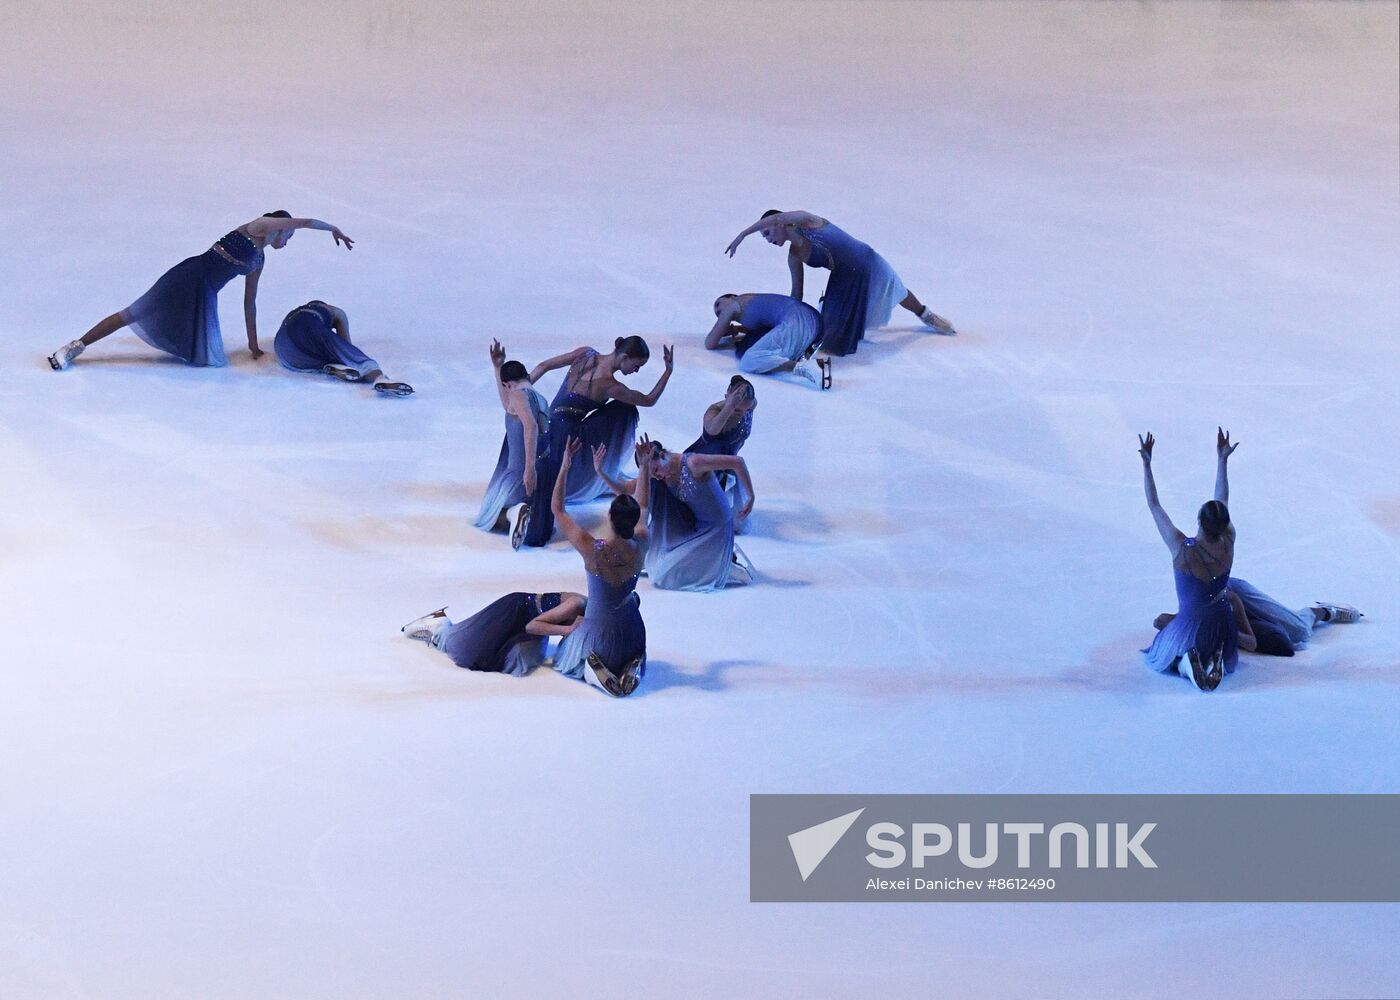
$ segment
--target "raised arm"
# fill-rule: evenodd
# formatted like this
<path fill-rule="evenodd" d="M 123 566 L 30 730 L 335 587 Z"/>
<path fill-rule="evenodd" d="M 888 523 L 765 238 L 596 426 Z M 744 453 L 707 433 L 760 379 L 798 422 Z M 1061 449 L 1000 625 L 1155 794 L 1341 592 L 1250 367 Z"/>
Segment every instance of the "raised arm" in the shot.
<path fill-rule="evenodd" d="M 736 322 L 742 311 L 741 307 L 735 302 L 731 302 L 722 307 L 715 323 L 705 338 L 705 348 L 712 350 L 719 349 L 722 345 L 722 341 L 733 334 L 732 324 Z"/>
<path fill-rule="evenodd" d="M 615 381 L 610 384 L 608 392 L 610 398 L 639 407 L 651 407 L 658 401 L 673 372 L 673 345 L 663 346 L 664 371 L 651 391 L 647 393 L 642 393 Z"/>
<path fill-rule="evenodd" d="M 489 355 L 493 371 L 493 380 L 498 393 L 498 397 L 504 410 L 511 413 L 511 403 L 509 391 L 503 383 L 501 377 L 501 369 L 506 359 L 506 354 L 505 350 L 498 340 L 494 338 L 489 348 Z"/>
<path fill-rule="evenodd" d="M 275 232 L 280 231 L 302 229 L 310 229 L 330 232 L 337 245 L 343 245 L 348 249 L 352 249 L 354 241 L 345 235 L 338 227 L 320 220 L 309 218 L 288 218 L 264 216 L 254 220 L 243 227 L 249 235 L 265 239 Z"/>
<path fill-rule="evenodd" d="M 725 251 L 728 256 L 733 257 L 738 247 L 747 236 L 757 232 L 787 226 L 794 226 L 809 228 L 819 224 L 823 221 L 820 217 L 806 211 L 792 211 L 788 212 L 780 212 L 759 220 L 747 227 L 738 234 Z"/>
<path fill-rule="evenodd" d="M 635 450 L 634 457 L 639 470 L 636 485 L 635 497 L 640 509 L 638 522 L 633 536 L 639 545 L 645 546 L 648 540 L 648 520 L 651 491 L 652 467 L 652 452 L 650 442 L 644 437 Z"/>
<path fill-rule="evenodd" d="M 533 635 L 552 636 L 568 636 L 577 626 L 577 620 L 584 610 L 584 601 L 577 595 L 571 595 L 554 608 L 537 616 L 526 625 L 526 632 Z"/>
<path fill-rule="evenodd" d="M 258 268 L 247 275 L 245 279 L 244 300 L 243 305 L 248 345 L 250 353 L 254 359 L 260 358 L 264 353 L 260 348 L 258 342 L 256 318 L 256 303 L 258 286 L 262 269 Z"/>
<path fill-rule="evenodd" d="M 1231 444 L 1228 433 L 1218 426 L 1217 443 L 1217 468 L 1214 499 L 1228 505 L 1229 491 L 1227 469 L 1227 463 L 1234 450 L 1238 447 L 1238 443 Z"/>
<path fill-rule="evenodd" d="M 529 379 L 532 384 L 536 383 L 544 374 L 557 369 L 570 367 L 587 352 L 588 347 L 580 347 L 570 352 L 553 357 L 539 363 L 529 374 Z"/>
<path fill-rule="evenodd" d="M 724 399 L 721 403 L 713 404 L 707 409 L 702 422 L 702 427 L 705 433 L 711 436 L 716 436 L 723 432 L 738 406 L 737 394 L 732 390 L 727 391 Z"/>
<path fill-rule="evenodd" d="M 606 459 L 607 449 L 605 445 L 600 444 L 593 448 L 592 455 L 595 470 L 616 495 L 631 495 L 635 493 L 637 480 L 619 481 L 609 476 L 604 466 Z"/>
<path fill-rule="evenodd" d="M 1151 464 L 1152 452 L 1155 441 L 1150 431 L 1145 438 L 1139 435 L 1140 445 L 1139 455 L 1143 458 L 1144 488 L 1149 509 L 1164 542 L 1174 556 L 1185 537 L 1173 524 L 1169 517 L 1160 505 Z"/>
<path fill-rule="evenodd" d="M 568 440 L 555 483 L 551 500 L 551 508 L 556 523 L 576 550 L 587 560 L 592 550 L 594 539 L 588 532 L 584 531 L 568 513 L 565 506 L 566 481 L 571 463 L 582 446 L 579 438 L 575 437 Z"/>
<path fill-rule="evenodd" d="M 686 456 L 684 460 L 689 461 L 692 473 L 730 471 L 736 474 L 744 488 L 747 500 L 743 508 L 735 513 L 736 520 L 743 520 L 752 512 L 755 496 L 753 485 L 747 465 L 744 459 L 738 456 L 710 455 L 697 455 Z"/>

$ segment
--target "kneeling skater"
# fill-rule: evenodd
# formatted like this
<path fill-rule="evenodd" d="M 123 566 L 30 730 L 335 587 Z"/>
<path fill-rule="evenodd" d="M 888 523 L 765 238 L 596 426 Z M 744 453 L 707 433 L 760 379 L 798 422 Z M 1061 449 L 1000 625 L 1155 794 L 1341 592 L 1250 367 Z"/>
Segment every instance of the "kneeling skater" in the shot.
<path fill-rule="evenodd" d="M 386 379 L 378 363 L 351 342 L 348 317 L 344 310 L 321 300 L 313 300 L 288 312 L 274 338 L 274 351 L 280 363 L 289 370 L 306 373 L 321 372 L 348 382 L 369 382 L 377 392 L 403 397 L 414 392 L 410 385 Z"/>
<path fill-rule="evenodd" d="M 504 412 L 505 434 L 497 465 L 489 482 L 475 526 L 484 531 L 493 531 L 507 526 L 509 508 L 528 500 L 535 491 L 540 466 L 548 460 L 548 405 L 543 396 L 531 386 L 529 375 L 521 361 L 507 361 L 505 351 L 498 341 L 493 341 L 490 351 L 495 383 Z"/>
<path fill-rule="evenodd" d="M 728 293 L 717 298 L 713 306 L 717 321 L 705 338 L 706 349 L 719 350 L 732 345 L 741 371 L 754 374 L 789 372 L 822 389 L 829 389 L 833 383 L 830 357 L 813 357 L 822 335 L 821 316 L 814 308 L 792 297 L 768 293 Z"/>

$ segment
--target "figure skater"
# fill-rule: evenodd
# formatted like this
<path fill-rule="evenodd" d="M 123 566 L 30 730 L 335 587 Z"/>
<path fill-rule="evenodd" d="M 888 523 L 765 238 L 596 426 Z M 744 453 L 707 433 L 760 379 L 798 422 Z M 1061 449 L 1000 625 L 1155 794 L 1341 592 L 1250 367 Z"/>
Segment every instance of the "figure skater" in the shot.
<path fill-rule="evenodd" d="M 548 442 L 548 408 L 543 396 L 531 386 L 529 373 L 519 361 L 507 361 L 505 349 L 494 339 L 490 351 L 495 383 L 504 412 L 505 435 L 496 467 L 488 484 L 476 524 L 481 530 L 492 531 L 507 526 L 509 508 L 528 500 L 537 486 L 538 468 L 547 456 Z"/>
<path fill-rule="evenodd" d="M 447 654 L 457 666 L 465 669 L 522 676 L 544 661 L 549 635 L 566 636 L 576 628 L 584 612 L 585 598 L 578 593 L 537 593 L 514 592 L 503 596 L 463 621 L 454 624 L 447 617 L 444 608 L 414 620 L 400 630 L 409 638 L 424 641 Z"/>
<path fill-rule="evenodd" d="M 751 512 L 754 499 L 753 485 L 743 457 L 669 452 L 659 443 L 644 436 L 638 450 L 639 472 L 636 490 L 647 484 L 651 491 L 649 507 L 649 539 L 645 567 L 652 584 L 660 589 L 704 592 L 723 589 L 731 582 L 731 573 L 737 565 L 746 578 L 735 582 L 746 582 L 753 577 L 752 567 L 738 560 L 742 553 L 733 542 L 737 523 L 742 523 Z M 717 476 L 724 471 L 737 475 L 745 502 L 737 511 Z M 640 469 L 645 460 L 647 475 Z"/>
<path fill-rule="evenodd" d="M 1352 606 L 1320 603 L 1298 610 L 1290 610 L 1243 579 L 1232 577 L 1227 592 L 1236 610 L 1237 643 L 1240 650 L 1267 655 L 1289 657 L 1304 648 L 1316 630 L 1326 624 L 1345 624 L 1357 622 L 1363 615 Z M 1165 612 L 1154 619 L 1154 629 L 1162 629 L 1176 617 Z"/>
<path fill-rule="evenodd" d="M 274 352 L 282 366 L 290 370 L 305 373 L 322 372 L 348 382 L 369 382 L 377 393 L 402 397 L 413 394 L 413 387 L 405 383 L 388 380 L 377 362 L 352 343 L 347 312 L 321 300 L 313 300 L 287 313 L 274 339 Z"/>
<path fill-rule="evenodd" d="M 1149 648 L 1143 651 L 1148 665 L 1159 672 L 1177 672 L 1205 692 L 1216 689 L 1226 673 L 1233 672 L 1237 659 L 1237 613 L 1227 593 L 1234 554 L 1235 531 L 1228 513 L 1227 459 L 1239 444 L 1231 444 L 1226 433 L 1218 429 L 1217 448 L 1218 459 L 1215 497 L 1203 505 L 1198 514 L 1198 534 L 1190 539 L 1177 529 L 1160 505 L 1151 466 L 1154 439 L 1151 433 L 1139 438 L 1147 503 L 1163 540 L 1172 555 L 1179 610 L 1175 617 L 1160 630 Z"/>
<path fill-rule="evenodd" d="M 742 371 L 755 374 L 789 372 L 822 389 L 829 389 L 832 383 L 830 358 L 820 357 L 812 360 L 821 337 L 821 316 L 815 309 L 792 297 L 766 293 L 725 293 L 714 302 L 716 322 L 705 338 L 705 347 L 713 351 L 732 345 Z"/>
<path fill-rule="evenodd" d="M 617 337 L 613 351 L 605 356 L 586 346 L 539 363 L 529 376 L 532 384 L 549 371 L 567 367 L 568 371 L 550 407 L 547 459 L 540 464 L 536 485 L 528 504 L 521 511 L 512 534 L 513 545 L 546 546 L 553 534 L 551 498 L 567 441 L 576 436 L 590 449 L 602 444 L 608 457 L 605 467 L 612 479 L 620 479 L 622 466 L 632 448 L 638 417 L 637 408 L 655 405 L 673 372 L 673 347 L 663 347 L 664 371 L 651 391 L 643 394 L 622 384 L 615 376 L 634 374 L 649 360 L 649 348 L 641 336 Z M 606 494 L 609 488 L 604 478 L 584 463 L 566 483 L 568 502 L 585 502 Z"/>
<path fill-rule="evenodd" d="M 129 325 L 145 343 L 195 366 L 223 366 L 227 364 L 217 312 L 217 292 L 235 276 L 245 275 L 244 312 L 249 351 L 255 360 L 264 354 L 258 346 L 256 322 L 256 293 L 264 262 L 264 248 L 282 249 L 298 228 L 328 231 L 338 245 L 351 249 L 354 243 L 337 227 L 315 219 L 294 218 L 279 209 L 229 232 L 201 255 L 188 258 L 167 271 L 146 293 L 126 308 L 101 320 L 78 340 L 70 342 L 47 359 L 55 371 L 67 368 L 88 346 Z"/>
<path fill-rule="evenodd" d="M 951 336 L 956 332 L 949 322 L 926 307 L 908 290 L 891 266 L 874 250 L 821 217 L 808 212 L 768 210 L 759 221 L 744 229 L 725 250 L 732 258 L 740 244 L 750 234 L 761 231 L 767 241 L 776 246 L 789 245 L 788 262 L 792 280 L 792 297 L 800 301 L 803 296 L 803 265 L 831 270 L 822 304 L 822 351 L 836 355 L 854 354 L 866 331 L 887 324 L 896 303 L 911 312 L 935 332 Z"/>
<path fill-rule="evenodd" d="M 567 676 L 581 678 L 616 698 L 632 694 L 645 674 L 646 634 L 635 589 L 644 562 L 647 535 L 644 516 L 650 495 L 644 463 L 636 498 L 624 495 L 615 496 L 609 509 L 610 537 L 594 538 L 568 514 L 565 505 L 565 484 L 569 467 L 583 445 L 578 437 L 567 441 L 552 492 L 552 512 L 559 527 L 582 558 L 587 576 L 588 593 L 582 621 L 563 638 L 555 654 L 554 669 Z"/>
<path fill-rule="evenodd" d="M 735 375 L 731 379 L 723 399 L 710 405 L 702 417 L 702 435 L 686 449 L 685 453 L 736 456 L 752 432 L 753 414 L 757 404 L 754 386 L 741 375 Z"/>

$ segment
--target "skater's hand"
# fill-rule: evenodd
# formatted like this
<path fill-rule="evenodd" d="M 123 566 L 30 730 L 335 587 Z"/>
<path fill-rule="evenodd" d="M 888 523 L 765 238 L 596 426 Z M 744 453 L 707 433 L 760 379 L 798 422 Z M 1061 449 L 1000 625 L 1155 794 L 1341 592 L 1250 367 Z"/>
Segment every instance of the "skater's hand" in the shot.
<path fill-rule="evenodd" d="M 736 523 L 741 523 L 747 520 L 752 511 L 754 502 L 751 497 L 736 515 Z"/>
<path fill-rule="evenodd" d="M 533 462 L 525 468 L 523 475 L 523 485 L 528 495 L 533 495 L 537 485 L 537 479 Z"/>
<path fill-rule="evenodd" d="M 746 237 L 747 233 L 742 233 L 730 243 L 725 252 L 730 258 L 733 258 L 737 249 Z"/>
<path fill-rule="evenodd" d="M 252 358 L 256 360 L 262 357 L 265 353 L 255 344 L 249 344 L 249 352 Z"/>
<path fill-rule="evenodd" d="M 606 458 L 607 450 L 605 445 L 599 444 L 593 448 L 592 452 L 593 462 L 595 470 L 601 472 Z"/>
<path fill-rule="evenodd" d="M 1155 441 L 1151 432 L 1148 432 L 1145 438 L 1139 434 L 1140 447 L 1139 452 L 1145 465 L 1151 464 L 1152 452 Z"/>
<path fill-rule="evenodd" d="M 1217 442 L 1217 453 L 1220 460 L 1226 460 L 1238 446 L 1238 442 L 1231 444 L 1229 437 L 1229 433 L 1218 427 Z"/>
<path fill-rule="evenodd" d="M 489 349 L 490 357 L 494 367 L 498 369 L 502 366 L 506 359 L 506 351 L 497 339 L 493 339 L 492 343 Z"/>
<path fill-rule="evenodd" d="M 669 373 L 673 371 L 674 365 L 674 345 L 665 345 L 663 348 L 663 358 L 666 372 Z"/>
<path fill-rule="evenodd" d="M 582 449 L 582 441 L 577 437 L 573 437 L 568 440 L 566 445 L 561 465 L 560 476 L 570 467 L 573 457 Z"/>
<path fill-rule="evenodd" d="M 347 250 L 352 249 L 354 241 L 343 233 L 339 228 L 333 226 L 330 231 L 334 240 L 337 245 L 344 245 Z"/>

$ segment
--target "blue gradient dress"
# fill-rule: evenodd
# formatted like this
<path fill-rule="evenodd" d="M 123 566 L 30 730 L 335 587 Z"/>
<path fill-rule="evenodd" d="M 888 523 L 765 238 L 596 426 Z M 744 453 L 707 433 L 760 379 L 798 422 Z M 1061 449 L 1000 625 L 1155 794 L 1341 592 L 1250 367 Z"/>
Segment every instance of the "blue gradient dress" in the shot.
<path fill-rule="evenodd" d="M 749 373 L 764 373 L 772 371 L 781 365 L 798 360 L 822 335 L 821 315 L 812 307 L 789 296 L 759 292 L 751 296 L 743 305 L 738 321 L 748 334 L 734 345 L 740 370 Z"/>
<path fill-rule="evenodd" d="M 620 674 L 629 663 L 639 657 L 643 660 L 639 674 L 645 674 L 646 630 L 639 609 L 639 599 L 635 592 L 638 577 L 634 575 L 619 585 L 614 585 L 591 570 L 587 572 L 588 594 L 583 620 L 558 646 L 554 661 L 554 669 L 569 677 L 582 678 L 590 653 L 596 653 L 613 674 Z M 602 549 L 606 543 L 604 539 L 595 539 L 595 549 Z"/>
<path fill-rule="evenodd" d="M 334 330 L 334 314 L 324 301 L 314 300 L 289 312 L 280 326 L 274 339 L 274 352 L 283 367 L 299 372 L 322 372 L 330 364 L 355 370 L 362 378 L 371 372 L 380 370 L 377 362 Z"/>
<path fill-rule="evenodd" d="M 515 592 L 503 596 L 463 621 L 445 626 L 432 639 L 431 644 L 444 652 L 461 668 L 487 672 L 498 672 L 520 677 L 542 663 L 546 654 L 547 637 L 527 633 L 526 627 L 535 617 L 558 606 L 561 600 L 559 593 L 540 594 Z"/>
<path fill-rule="evenodd" d="M 702 429 L 702 435 L 684 451 L 689 454 L 737 456 L 752 432 L 754 410 L 749 409 L 733 425 L 718 434 L 712 435 Z M 722 472 L 717 474 L 733 510 L 737 511 L 743 508 L 747 502 L 747 493 L 738 477 L 728 472 Z M 742 532 L 743 528 L 736 525 L 736 531 Z"/>
<path fill-rule="evenodd" d="M 645 561 L 646 571 L 653 585 L 660 589 L 705 592 L 722 589 L 728 584 L 734 561 L 734 507 L 714 473 L 693 474 L 688 456 L 682 456 L 678 489 L 673 492 L 662 479 L 653 480 L 649 517 L 649 542 Z"/>
<path fill-rule="evenodd" d="M 217 310 L 217 293 L 234 277 L 251 273 L 264 265 L 264 252 L 246 235 L 236 230 L 224 236 L 203 254 L 185 259 L 162 275 L 148 291 L 120 313 L 121 317 L 141 339 L 151 346 L 195 366 L 223 366 L 227 364 Z"/>
<path fill-rule="evenodd" d="M 571 386 L 577 383 L 577 375 L 599 356 L 590 349 L 570 370 L 549 408 L 548 454 L 538 465 L 536 490 L 531 499 L 530 518 L 524 544 L 530 546 L 546 546 L 553 534 L 554 520 L 551 505 L 553 491 L 568 440 L 579 436 L 584 446 L 572 464 L 566 486 L 566 503 L 586 502 L 611 493 L 608 483 L 594 468 L 591 450 L 601 443 L 605 448 L 604 472 L 616 480 L 628 479 L 622 468 L 630 459 L 635 441 L 638 413 L 636 406 L 612 400 L 599 401 L 572 391 Z"/>
<path fill-rule="evenodd" d="M 1148 666 L 1160 672 L 1171 672 L 1178 668 L 1178 661 L 1193 648 L 1203 659 L 1210 660 L 1218 650 L 1223 652 L 1225 673 L 1233 673 L 1237 660 L 1237 629 L 1227 590 L 1230 584 L 1229 573 L 1222 574 L 1205 581 L 1191 574 L 1174 568 L 1179 607 L 1176 617 L 1157 633 L 1150 647 L 1142 651 Z M 1183 544 L 1193 548 L 1196 539 L 1186 538 Z M 1191 667 L 1183 663 L 1181 668 L 1188 674 Z"/>
<path fill-rule="evenodd" d="M 1257 652 L 1267 655 L 1290 656 L 1307 644 L 1314 632 L 1314 621 L 1310 610 L 1295 611 L 1285 607 L 1247 582 L 1237 577 L 1232 577 L 1228 589 L 1239 597 L 1257 643 Z"/>
<path fill-rule="evenodd" d="M 821 308 L 822 349 L 832 355 L 847 355 L 855 352 L 866 331 L 888 324 L 893 308 L 908 295 L 904 284 L 892 267 L 872 248 L 829 222 L 820 227 L 802 232 L 812 245 L 807 266 L 831 270 Z"/>
<path fill-rule="evenodd" d="M 505 434 L 497 464 L 488 485 L 475 526 L 486 531 L 493 531 L 502 512 L 528 498 L 524 483 L 524 472 L 527 464 L 525 429 L 522 420 L 512 413 L 505 413 Z M 536 430 L 536 454 L 527 459 L 536 463 L 536 476 L 541 475 L 541 461 L 547 456 L 549 447 L 548 427 L 549 421 L 547 405 L 542 395 L 532 388 L 525 388 Z"/>

